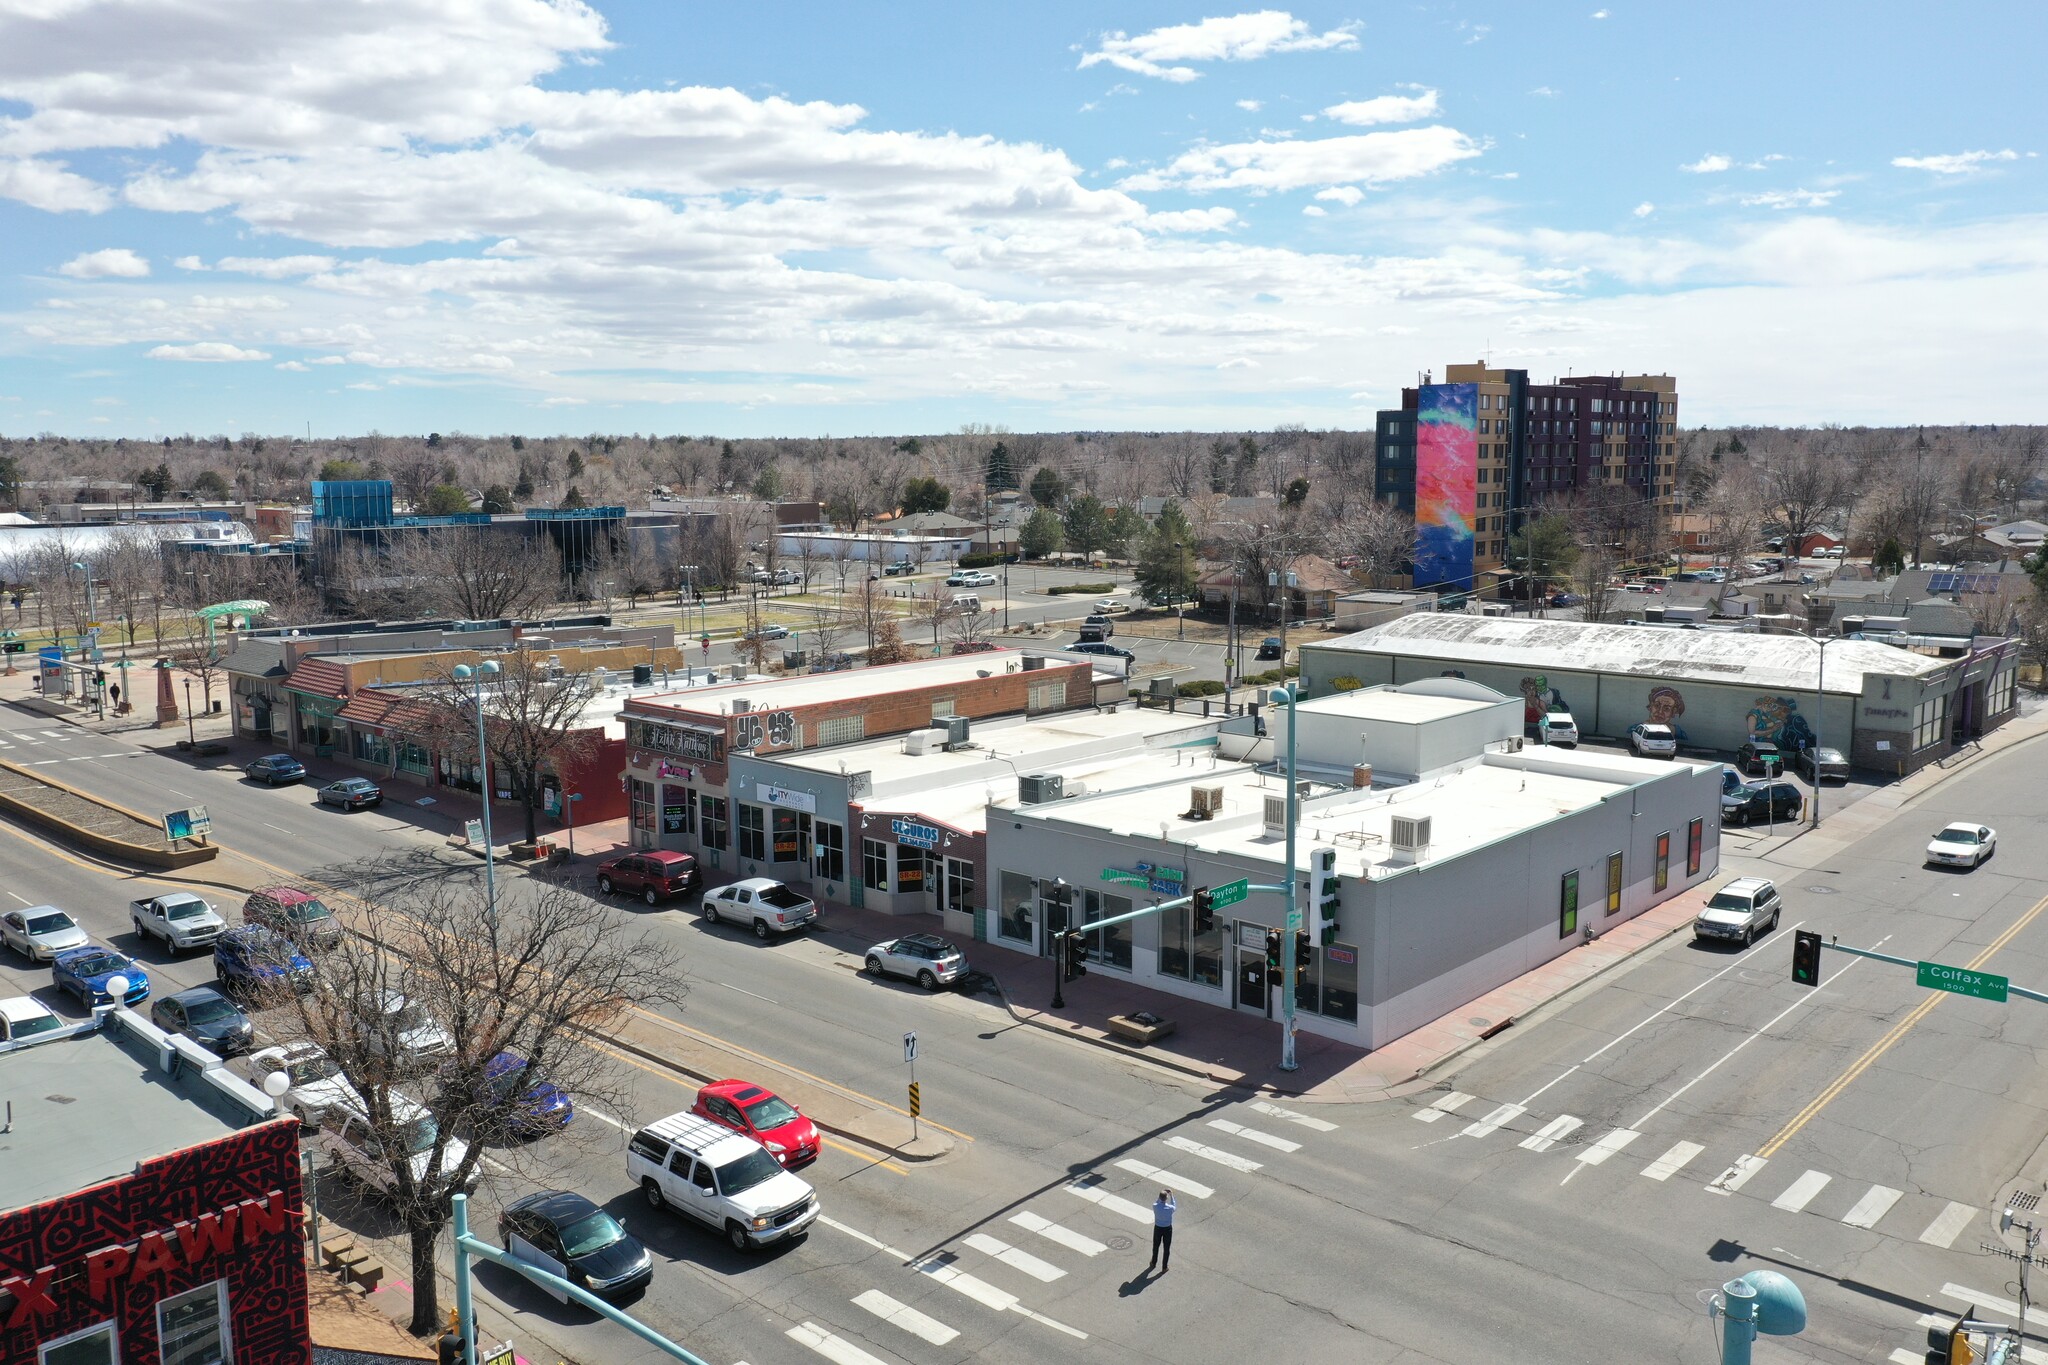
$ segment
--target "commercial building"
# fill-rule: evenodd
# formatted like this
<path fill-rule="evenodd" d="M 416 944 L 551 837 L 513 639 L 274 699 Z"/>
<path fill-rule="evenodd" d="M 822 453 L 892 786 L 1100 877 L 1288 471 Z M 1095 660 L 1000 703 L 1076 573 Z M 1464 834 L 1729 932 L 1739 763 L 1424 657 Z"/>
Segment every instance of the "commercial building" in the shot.
<path fill-rule="evenodd" d="M 1401 408 L 1378 412 L 1375 437 L 1375 496 L 1414 513 L 1418 532 L 1412 584 L 1419 589 L 1469 592 L 1505 565 L 1509 536 L 1526 513 L 1576 490 L 1609 489 L 1650 509 L 1664 508 L 1675 492 L 1677 381 L 1665 375 L 1569 376 L 1547 385 L 1531 384 L 1527 370 L 1453 363 L 1441 381 L 1403 389 Z"/>
<path fill-rule="evenodd" d="M 1563 704 L 1584 734 L 1620 738 L 1638 721 L 1670 723 L 1687 746 L 1728 752 L 1755 738 L 1789 749 L 1817 741 L 1842 750 L 1857 768 L 1903 776 L 2010 720 L 2017 710 L 2018 642 L 1983 637 L 1962 657 L 1944 658 L 1857 639 L 1721 632 L 1431 613 L 1410 615 L 1349 636 L 1301 646 L 1302 688 L 1312 698 L 1331 694 L 1334 678 L 1354 678 L 1368 686 L 1447 676 L 1468 679 L 1529 700 L 1530 707 Z"/>
<path fill-rule="evenodd" d="M 0 1048 L 0 1086 L 13 1110 L 0 1152 L 0 1360 L 48 1365 L 161 1365 L 165 1362 L 235 1361 L 236 1365 L 306 1365 L 310 1360 L 298 1125 L 204 1050 L 126 1010 L 109 1010 L 90 1022 Z"/>
<path fill-rule="evenodd" d="M 951 561 L 974 552 L 977 539 L 983 534 L 979 527 L 950 534 L 924 534 L 908 531 L 898 531 L 884 524 L 863 532 L 833 531 L 809 531 L 781 532 L 777 537 L 777 552 L 785 561 L 804 560 L 818 564 L 840 561 L 887 563 L 906 560 L 920 566 Z"/>

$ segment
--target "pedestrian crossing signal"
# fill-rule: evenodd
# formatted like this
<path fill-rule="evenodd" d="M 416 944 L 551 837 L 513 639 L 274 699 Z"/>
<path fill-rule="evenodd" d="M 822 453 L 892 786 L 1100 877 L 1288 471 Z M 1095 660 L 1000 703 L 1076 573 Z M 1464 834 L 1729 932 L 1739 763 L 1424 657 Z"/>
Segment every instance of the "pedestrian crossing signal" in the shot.
<path fill-rule="evenodd" d="M 919 1083 L 914 1081 L 908 1084 L 908 1104 L 910 1115 L 914 1118 L 921 1116 L 921 1099 Z"/>
<path fill-rule="evenodd" d="M 1820 984 L 1820 964 L 1822 949 L 1822 939 L 1820 933 L 1804 930 L 1796 930 L 1794 937 L 1792 977 L 1795 983 L 1814 988 Z"/>

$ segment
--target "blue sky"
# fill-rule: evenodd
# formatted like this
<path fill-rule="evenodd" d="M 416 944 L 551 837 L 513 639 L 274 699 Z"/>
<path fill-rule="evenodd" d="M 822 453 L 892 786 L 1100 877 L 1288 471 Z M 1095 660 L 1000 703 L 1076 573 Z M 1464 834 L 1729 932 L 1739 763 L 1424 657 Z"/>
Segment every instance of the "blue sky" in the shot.
<path fill-rule="evenodd" d="M 744 435 L 941 431 L 980 421 L 1021 429 L 1363 426 L 1422 370 L 1480 357 L 1537 371 L 1674 372 L 1687 423 L 2032 422 L 2048 298 L 2039 107 L 2022 68 L 2048 28 L 2039 6 L 1800 5 L 1469 4 L 1236 6 L 689 5 L 525 0 L 0 1 L 0 431 L 143 436 L 177 433 L 626 430 Z"/>

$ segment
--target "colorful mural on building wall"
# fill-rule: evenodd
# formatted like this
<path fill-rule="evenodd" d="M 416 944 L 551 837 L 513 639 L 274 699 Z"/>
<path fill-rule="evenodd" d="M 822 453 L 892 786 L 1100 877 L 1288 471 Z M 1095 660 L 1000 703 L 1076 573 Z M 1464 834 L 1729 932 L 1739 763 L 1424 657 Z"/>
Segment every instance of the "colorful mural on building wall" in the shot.
<path fill-rule="evenodd" d="M 1416 457 L 1416 539 L 1413 580 L 1416 587 L 1470 592 L 1473 586 L 1473 545 L 1477 506 L 1477 386 L 1473 384 L 1422 385 L 1418 394 Z"/>
<path fill-rule="evenodd" d="M 1665 725 L 1671 729 L 1675 737 L 1681 742 L 1687 742 L 1686 732 L 1677 719 L 1685 713 L 1686 706 L 1682 693 L 1676 688 L 1666 685 L 1661 685 L 1651 689 L 1648 695 L 1646 717 L 1648 723 Z"/>
<path fill-rule="evenodd" d="M 1758 696 L 1748 714 L 1750 739 L 1771 741 L 1787 753 L 1800 751 L 1814 744 L 1814 735 L 1805 717 L 1799 713 L 1797 699 L 1783 696 Z"/>

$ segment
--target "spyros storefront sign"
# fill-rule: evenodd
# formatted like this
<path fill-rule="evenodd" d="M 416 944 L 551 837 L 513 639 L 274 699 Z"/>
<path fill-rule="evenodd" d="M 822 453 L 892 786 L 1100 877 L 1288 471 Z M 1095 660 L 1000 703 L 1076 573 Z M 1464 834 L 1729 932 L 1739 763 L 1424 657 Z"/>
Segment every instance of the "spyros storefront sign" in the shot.
<path fill-rule="evenodd" d="M 725 759 L 725 737 L 721 731 L 658 721 L 644 717 L 628 716 L 625 720 L 628 747 L 672 756 L 694 763 L 722 763 Z"/>

